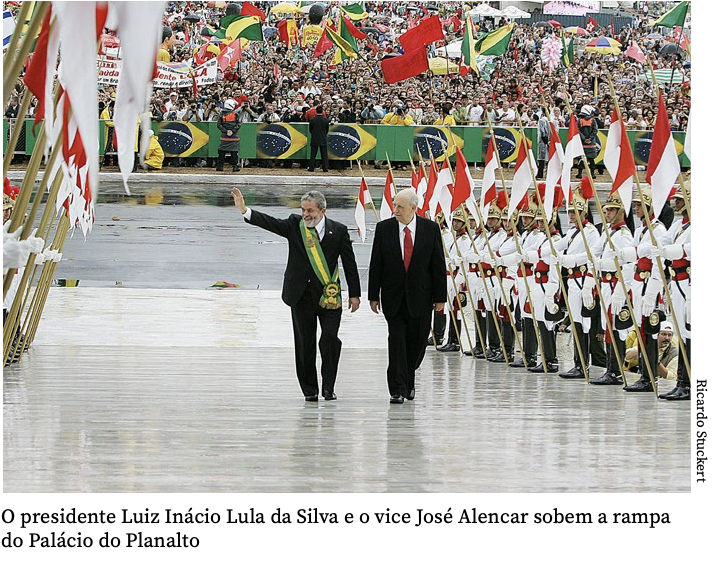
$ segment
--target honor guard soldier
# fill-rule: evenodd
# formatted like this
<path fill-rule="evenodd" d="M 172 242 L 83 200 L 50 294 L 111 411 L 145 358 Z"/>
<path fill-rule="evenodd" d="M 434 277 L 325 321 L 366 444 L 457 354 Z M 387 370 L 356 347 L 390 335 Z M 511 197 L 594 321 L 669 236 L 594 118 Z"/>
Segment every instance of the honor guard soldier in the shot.
<path fill-rule="evenodd" d="M 528 367 L 537 365 L 537 356 L 538 344 L 532 314 L 536 304 L 532 303 L 532 310 L 529 302 L 532 298 L 534 281 L 533 264 L 522 260 L 522 255 L 515 251 L 501 258 L 501 263 L 510 268 L 517 268 L 516 280 L 517 300 L 520 311 L 519 315 L 522 323 L 523 348 Z M 522 253 L 538 248 L 536 241 L 543 235 L 538 232 L 536 219 L 537 205 L 533 196 L 529 196 L 526 203 L 519 212 L 519 217 L 524 229 L 519 239 Z M 524 368 L 525 364 L 520 360 L 510 363 L 510 367 L 519 368 Z M 526 287 L 524 278 L 528 282 Z M 530 294 L 526 291 L 530 288 Z"/>
<path fill-rule="evenodd" d="M 561 237 L 556 226 L 557 212 L 553 206 L 552 217 L 548 218 L 549 228 L 546 232 L 544 212 L 539 202 L 536 213 L 537 229 L 539 236 L 535 241 L 536 248 L 524 251 L 523 260 L 534 265 L 533 271 L 534 283 L 532 287 L 534 311 L 545 359 L 545 365 L 541 362 L 534 366 L 529 366 L 528 371 L 534 373 L 553 373 L 558 372 L 558 364 L 556 348 L 556 336 L 554 330 L 555 323 L 563 318 L 558 301 L 559 286 L 560 282 L 556 267 L 557 261 L 549 258 L 554 256 L 551 248 L 557 244 Z M 538 183 L 538 190 L 541 196 L 540 203 L 544 199 L 545 183 Z M 552 247 L 547 232 L 548 230 L 552 239 Z"/>
<path fill-rule="evenodd" d="M 502 231 L 498 234 L 499 246 L 495 253 L 494 261 L 498 268 L 500 280 L 496 287 L 496 294 L 495 298 L 496 310 L 501 326 L 503 344 L 510 363 L 514 363 L 515 333 L 513 329 L 514 319 L 514 309 L 517 305 L 517 296 L 516 283 L 517 270 L 503 265 L 501 257 L 516 253 L 516 247 L 514 235 L 518 216 L 517 210 L 513 213 L 512 220 L 508 216 L 509 207 L 506 193 L 502 190 L 493 204 L 501 210 L 500 218 L 502 223 Z M 500 354 L 488 359 L 489 362 L 504 362 L 504 356 L 500 350 Z"/>
<path fill-rule="evenodd" d="M 651 252 L 653 257 L 659 257 L 672 262 L 670 269 L 671 281 L 669 285 L 672 301 L 679 326 L 678 333 L 684 344 L 689 363 L 691 348 L 690 302 L 691 282 L 691 271 L 690 264 L 691 254 L 689 205 L 690 207 L 690 190 L 688 185 L 680 188 L 675 195 L 675 211 L 681 215 L 681 220 L 674 223 L 668 233 L 669 245 L 653 248 Z M 672 391 L 659 395 L 660 399 L 673 400 L 690 400 L 689 366 L 686 362 L 685 357 L 681 354 L 679 360 L 677 382 L 675 387 Z"/>
<path fill-rule="evenodd" d="M 597 304 L 594 294 L 595 285 L 593 275 L 588 265 L 587 253 L 581 229 L 589 247 L 593 248 L 599 240 L 599 233 L 592 223 L 588 220 L 589 202 L 593 195 L 592 187 L 588 178 L 584 177 L 574 191 L 567 207 L 570 226 L 568 232 L 555 246 L 561 266 L 567 270 L 567 288 L 568 306 L 578 339 L 573 339 L 574 349 L 574 367 L 558 376 L 569 379 L 585 378 L 582 363 L 589 367 L 589 335 L 591 323 L 589 313 Z M 578 350 L 578 340 L 581 346 Z"/>
<path fill-rule="evenodd" d="M 447 318 L 445 312 L 438 312 L 434 310 L 433 314 L 432 329 L 432 333 L 428 339 L 427 346 L 434 346 L 438 347 L 442 345 L 445 333 Z M 435 220 L 440 228 L 442 241 L 445 249 L 448 249 L 453 242 L 453 238 L 452 234 L 449 230 L 445 218 L 444 214 L 441 212 L 436 215 Z M 449 272 L 450 268 L 448 264 L 446 272 Z"/>
<path fill-rule="evenodd" d="M 610 235 L 610 241 L 605 230 L 601 232 L 599 242 L 592 248 L 595 274 L 600 278 L 602 295 L 605 305 L 609 310 L 608 314 L 612 321 L 612 327 L 608 328 L 605 314 L 600 316 L 601 327 L 605 333 L 606 355 L 606 371 L 600 377 L 589 380 L 592 385 L 622 385 L 622 371 L 609 336 L 609 331 L 612 331 L 620 359 L 624 361 L 626 348 L 625 344 L 632 322 L 622 285 L 619 280 L 615 259 L 611 252 L 611 248 L 620 249 L 631 247 L 633 243 L 633 237 L 625 222 L 625 213 L 623 204 L 617 192 L 610 194 L 602 208 L 602 212 Z M 633 271 L 631 264 L 627 264 L 622 267 L 621 275 L 627 283 L 632 279 Z"/>
<path fill-rule="evenodd" d="M 481 342 L 486 346 L 488 354 L 488 360 L 499 355 L 504 359 L 493 313 L 497 281 L 495 275 L 494 265 L 495 253 L 504 239 L 504 232 L 500 221 L 501 211 L 494 200 L 489 207 L 486 226 L 487 239 L 479 229 L 476 233 L 474 240 L 478 254 L 469 254 L 470 263 L 468 273 L 471 285 L 470 291 L 472 303 L 476 310 L 476 315 L 479 322 L 480 331 L 476 330 L 476 343 L 472 352 L 466 350 L 465 355 L 473 355 L 477 358 L 484 358 L 483 348 Z"/>
<path fill-rule="evenodd" d="M 448 248 L 449 261 L 448 268 L 448 304 L 450 308 L 450 314 L 455 317 L 456 322 L 449 321 L 448 342 L 437 350 L 441 352 L 456 352 L 460 350 L 460 335 L 462 327 L 462 309 L 466 296 L 462 289 L 467 290 L 460 265 L 464 257 L 469 254 L 471 247 L 471 241 L 466 229 L 466 220 L 461 210 L 457 210 L 453 215 L 452 220 L 453 239 Z M 457 296 L 455 292 L 456 287 L 459 291 Z"/>
<path fill-rule="evenodd" d="M 643 223 L 635 230 L 632 246 L 617 250 L 618 257 L 622 263 L 630 263 L 634 265 L 634 274 L 631 284 L 633 310 L 636 318 L 640 323 L 640 337 L 643 341 L 650 365 L 646 362 L 643 354 L 639 355 L 641 376 L 634 384 L 622 388 L 629 392 L 653 392 L 651 377 L 657 378 L 658 347 L 657 340 L 660 324 L 665 318 L 664 313 L 658 309 L 658 300 L 663 286 L 656 260 L 652 259 L 652 240 L 650 232 L 650 224 L 658 244 L 665 246 L 669 241 L 666 228 L 654 215 L 652 207 L 652 197 L 649 185 L 632 200 L 635 214 Z M 646 217 L 640 197 L 651 217 Z"/>

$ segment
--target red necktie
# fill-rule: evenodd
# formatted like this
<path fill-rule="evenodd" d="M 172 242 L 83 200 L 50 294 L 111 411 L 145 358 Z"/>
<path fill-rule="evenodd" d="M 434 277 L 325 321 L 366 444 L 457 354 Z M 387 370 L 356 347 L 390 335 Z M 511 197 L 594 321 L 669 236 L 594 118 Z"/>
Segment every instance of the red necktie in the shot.
<path fill-rule="evenodd" d="M 404 229 L 405 233 L 404 240 L 404 265 L 406 272 L 408 271 L 410 264 L 413 252 L 413 245 L 411 233 L 410 229 L 406 226 Z"/>

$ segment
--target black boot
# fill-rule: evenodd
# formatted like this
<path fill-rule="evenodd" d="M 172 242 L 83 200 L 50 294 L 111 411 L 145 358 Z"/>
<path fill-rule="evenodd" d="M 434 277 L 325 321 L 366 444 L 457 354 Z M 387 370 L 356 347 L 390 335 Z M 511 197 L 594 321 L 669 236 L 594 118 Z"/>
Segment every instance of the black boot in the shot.
<path fill-rule="evenodd" d="M 658 397 L 671 401 L 686 400 L 691 400 L 690 384 L 688 372 L 688 366 L 686 365 L 684 356 L 681 351 L 680 353 L 677 384 L 675 388 L 670 392 L 666 394 L 662 394 Z M 685 348 L 689 361 L 691 346 L 691 339 L 685 340 Z"/>
<path fill-rule="evenodd" d="M 590 384 L 601 385 L 620 385 L 623 383 L 621 375 L 621 371 L 612 343 L 606 343 L 606 372 L 599 377 L 590 380 Z M 625 352 L 625 342 L 620 339 L 617 331 L 614 331 L 614 336 L 620 357 L 624 360 Z"/>
<path fill-rule="evenodd" d="M 501 329 L 504 349 L 508 356 L 508 361 L 513 364 L 514 361 L 514 334 L 511 322 L 507 321 L 502 321 Z M 488 362 L 505 362 L 505 355 L 502 348 L 500 348 L 495 356 L 488 358 Z"/>
<path fill-rule="evenodd" d="M 460 350 L 459 339 L 459 332 L 461 332 L 461 326 L 462 322 L 459 318 L 454 324 L 451 320 L 450 323 L 448 341 L 446 344 L 438 348 L 438 352 L 456 352 Z M 455 315 L 452 312 L 451 315 Z M 457 331 L 456 328 L 456 323 L 457 325 Z"/>
<path fill-rule="evenodd" d="M 588 358 L 588 335 L 582 331 L 582 323 L 574 323 L 580 345 L 579 351 L 574 339 L 573 337 L 574 349 L 574 358 L 575 364 L 573 368 L 565 372 L 559 374 L 560 377 L 566 379 L 584 379 L 585 377 L 582 367 L 582 363 L 580 354 L 582 354 L 582 358 L 587 364 Z"/>
<path fill-rule="evenodd" d="M 647 366 L 644 355 L 639 350 L 639 360 L 641 376 L 636 382 L 623 388 L 626 392 L 654 392 L 653 384 L 650 378 L 650 371 L 656 379 L 657 371 L 658 353 L 657 340 L 652 338 L 652 336 L 647 336 L 645 343 L 645 347 L 647 355 L 650 361 L 651 371 Z"/>
<path fill-rule="evenodd" d="M 472 356 L 477 359 L 485 359 L 485 355 L 482 345 L 486 342 L 485 337 L 485 329 L 486 318 L 483 317 L 481 310 L 476 310 L 475 314 L 476 314 L 478 322 L 475 329 L 476 341 L 474 348 L 470 351 L 466 351 L 463 353 L 467 356 Z"/>
<path fill-rule="evenodd" d="M 429 337 L 427 342 L 428 346 L 441 346 L 442 344 L 445 332 L 447 319 L 445 313 L 439 313 L 435 311 L 433 315 L 433 323 L 432 332 L 435 338 L 433 341 L 433 336 Z"/>
<path fill-rule="evenodd" d="M 536 179 L 539 179 L 543 177 L 545 169 L 546 161 L 542 160 L 538 160 L 537 163 L 537 170 Z"/>
<path fill-rule="evenodd" d="M 528 367 L 535 366 L 537 363 L 537 340 L 532 319 L 528 318 L 523 318 L 522 329 L 523 349 L 525 354 L 525 358 Z M 509 367 L 520 368 L 525 368 L 522 358 L 516 361 L 511 363 Z"/>
<path fill-rule="evenodd" d="M 545 373 L 547 368 L 547 373 L 556 373 L 558 370 L 555 347 L 555 337 L 554 332 L 548 329 L 544 322 L 540 322 L 538 326 L 541 338 L 545 362 L 545 366 L 541 361 L 536 366 L 528 368 L 528 371 L 532 373 Z"/>

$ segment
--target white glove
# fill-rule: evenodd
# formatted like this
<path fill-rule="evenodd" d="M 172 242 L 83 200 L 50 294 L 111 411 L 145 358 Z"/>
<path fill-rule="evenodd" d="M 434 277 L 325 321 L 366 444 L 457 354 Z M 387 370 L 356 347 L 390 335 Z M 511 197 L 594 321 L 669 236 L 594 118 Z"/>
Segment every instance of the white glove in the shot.
<path fill-rule="evenodd" d="M 36 255 L 34 264 L 37 265 L 41 265 L 45 263 L 46 259 L 44 252 L 42 252 Z"/>
<path fill-rule="evenodd" d="M 8 233 L 9 220 L 4 228 L 3 243 L 3 269 L 5 274 L 11 269 L 16 269 L 20 268 L 26 264 L 31 250 L 29 240 L 20 241 L 19 239 L 21 232 L 21 228 L 12 233 Z"/>
<path fill-rule="evenodd" d="M 557 283 L 553 282 L 548 282 L 545 286 L 545 294 L 544 298 L 545 302 L 545 308 L 552 312 L 554 308 L 555 304 L 555 296 L 557 293 L 559 287 Z"/>
<path fill-rule="evenodd" d="M 574 256 L 570 255 L 563 255 L 561 259 L 561 263 L 562 267 L 567 268 L 572 268 L 576 266 L 576 260 Z"/>
<path fill-rule="evenodd" d="M 465 261 L 464 261 L 463 257 L 456 256 L 451 259 L 451 263 L 456 267 L 460 268 Z"/>
<path fill-rule="evenodd" d="M 649 244 L 644 244 L 637 247 L 636 253 L 638 258 L 652 258 L 652 250 L 653 246 Z"/>
<path fill-rule="evenodd" d="M 609 271 L 611 272 L 616 271 L 615 261 L 614 258 L 606 258 L 599 259 L 596 263 L 596 270 L 603 271 Z"/>
<path fill-rule="evenodd" d="M 658 258 L 662 256 L 662 253 L 663 249 L 657 247 L 653 245 L 653 246 L 650 247 L 650 256 L 653 260 Z"/>
<path fill-rule="evenodd" d="M 519 263 L 521 259 L 520 255 L 517 253 L 510 253 L 510 254 L 500 257 L 500 263 L 504 265 L 509 268 L 515 268 Z"/>
<path fill-rule="evenodd" d="M 618 284 L 612 294 L 610 302 L 611 311 L 615 316 L 621 311 L 625 303 L 625 298 L 624 293 L 620 284 Z"/>
<path fill-rule="evenodd" d="M 549 255 L 543 259 L 550 267 L 553 267 L 559 264 L 559 259 L 557 255 L 549 254 L 551 255 Z"/>
<path fill-rule="evenodd" d="M 45 251 L 46 260 L 57 263 L 59 263 L 62 257 L 62 253 L 56 250 L 51 249 L 47 251 Z"/>
<path fill-rule="evenodd" d="M 584 283 L 583 287 L 581 291 L 581 295 L 583 304 L 586 308 L 591 308 L 593 305 L 593 279 L 590 277 L 586 277 Z"/>
<path fill-rule="evenodd" d="M 474 253 L 470 253 L 466 255 L 465 256 L 465 257 L 468 263 L 472 264 L 476 264 L 480 262 L 480 256 Z"/>
<path fill-rule="evenodd" d="M 627 247 L 618 251 L 618 259 L 623 263 L 635 262 L 637 260 L 638 256 L 637 252 L 635 247 Z"/>
<path fill-rule="evenodd" d="M 645 293 L 641 301 L 641 312 L 644 317 L 649 317 L 656 308 L 656 301 L 662 287 L 662 283 L 661 280 L 651 278 L 647 284 Z"/>
<path fill-rule="evenodd" d="M 685 253 L 682 244 L 672 244 L 660 248 L 657 256 L 660 256 L 665 259 L 670 260 L 678 260 L 682 258 Z M 654 257 L 657 255 L 653 255 Z"/>
<path fill-rule="evenodd" d="M 619 256 L 618 253 L 617 249 L 611 248 L 607 248 L 604 252 L 605 258 L 612 259 L 614 259 Z"/>
<path fill-rule="evenodd" d="M 535 250 L 531 250 L 533 251 L 528 251 L 524 252 L 522 257 L 524 262 L 533 263 L 531 264 L 536 265 L 540 260 L 539 253 Z"/>
<path fill-rule="evenodd" d="M 496 264 L 496 255 L 493 253 L 486 251 L 484 251 L 480 253 L 479 257 L 479 261 L 482 262 L 487 263 L 493 266 L 493 268 Z"/>
<path fill-rule="evenodd" d="M 44 240 L 41 238 L 35 236 L 36 230 L 33 230 L 30 236 L 27 240 L 29 244 L 31 252 L 34 254 L 42 253 L 44 246 Z"/>

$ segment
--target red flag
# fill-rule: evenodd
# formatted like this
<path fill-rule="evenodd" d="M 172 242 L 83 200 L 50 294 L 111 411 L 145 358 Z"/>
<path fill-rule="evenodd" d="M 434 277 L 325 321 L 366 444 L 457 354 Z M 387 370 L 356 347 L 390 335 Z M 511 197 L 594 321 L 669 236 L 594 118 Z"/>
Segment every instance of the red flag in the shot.
<path fill-rule="evenodd" d="M 234 64 L 239 60 L 241 50 L 240 47 L 240 39 L 237 39 L 225 47 L 217 58 L 218 62 L 218 68 L 223 71 Z"/>
<path fill-rule="evenodd" d="M 241 3 L 243 4 L 239 15 L 246 15 L 255 16 L 259 17 L 261 21 L 265 21 L 267 16 L 266 17 L 266 13 L 255 6 L 250 2 L 245 2 Z"/>
<path fill-rule="evenodd" d="M 646 64 L 647 60 L 645 55 L 639 47 L 637 43 L 632 41 L 625 52 L 626 56 L 627 56 L 636 60 L 643 64 Z"/>
<path fill-rule="evenodd" d="M 422 46 L 413 51 L 401 56 L 385 59 L 381 61 L 381 67 L 383 72 L 385 83 L 392 84 L 410 78 L 414 77 L 430 69 L 425 46 Z"/>
<path fill-rule="evenodd" d="M 439 15 L 435 15 L 420 22 L 420 24 L 401 35 L 398 39 L 404 51 L 409 52 L 421 46 L 424 46 L 444 38 L 444 36 Z"/>
<path fill-rule="evenodd" d="M 469 168 L 463 155 L 458 147 L 456 153 L 456 177 L 451 207 L 454 211 L 459 206 L 466 202 L 472 195 L 474 187 L 474 182 L 470 174 Z"/>
<path fill-rule="evenodd" d="M 280 40 L 289 46 L 294 43 L 299 44 L 299 35 L 296 21 L 292 19 L 288 20 L 281 20 L 277 25 Z"/>
<path fill-rule="evenodd" d="M 317 58 L 321 56 L 325 51 L 334 46 L 334 44 L 327 36 L 326 30 L 324 28 L 320 38 L 318 41 L 314 51 L 313 56 Z M 326 27 L 328 27 L 334 31 L 334 27 L 329 23 Z"/>
<path fill-rule="evenodd" d="M 388 170 L 385 186 L 381 203 L 381 207 L 379 216 L 381 220 L 387 219 L 393 216 L 394 207 L 393 205 L 393 201 L 396 194 L 396 190 L 392 178 L 392 174 Z"/>
<path fill-rule="evenodd" d="M 366 39 L 367 35 L 361 31 L 345 16 L 343 16 L 343 21 L 344 25 L 350 34 L 354 37 L 358 39 Z"/>
<path fill-rule="evenodd" d="M 437 171 L 435 163 L 433 158 L 428 174 L 427 183 L 427 187 L 422 208 L 420 211 L 420 215 L 425 216 L 429 210 L 430 202 L 433 198 L 434 190 L 437 183 Z"/>
<path fill-rule="evenodd" d="M 588 17 L 585 30 L 586 29 L 589 33 L 593 33 L 594 30 L 598 28 L 598 24 L 592 17 Z"/>
<path fill-rule="evenodd" d="M 33 127 L 45 117 L 45 97 L 47 73 L 48 53 L 48 47 L 52 6 L 44 18 L 33 56 L 28 66 L 24 79 L 25 84 L 28 88 L 38 100 Z M 53 80 L 52 76 L 49 80 Z"/>
<path fill-rule="evenodd" d="M 618 116 L 615 108 L 612 114 L 611 123 L 608 131 L 604 161 L 609 174 L 613 180 L 613 184 L 610 193 L 618 191 L 621 199 L 626 210 L 630 210 L 635 169 L 634 155 L 622 120 Z"/>

